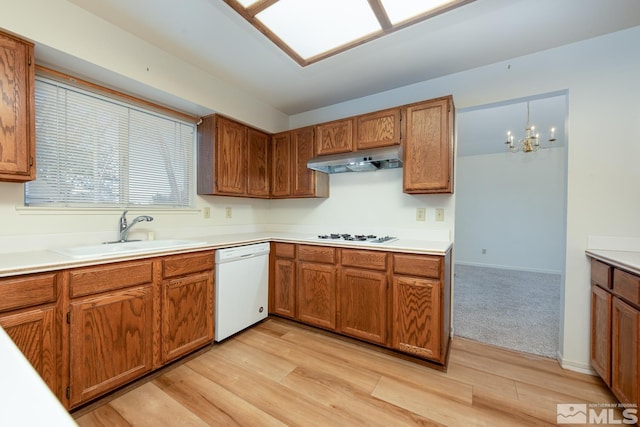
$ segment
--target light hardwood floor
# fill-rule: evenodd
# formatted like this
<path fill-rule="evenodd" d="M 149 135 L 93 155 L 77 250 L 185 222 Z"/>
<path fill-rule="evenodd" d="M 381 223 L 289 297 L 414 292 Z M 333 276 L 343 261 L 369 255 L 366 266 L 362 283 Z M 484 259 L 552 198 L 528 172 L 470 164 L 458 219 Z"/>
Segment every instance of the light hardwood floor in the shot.
<path fill-rule="evenodd" d="M 285 426 L 531 426 L 556 425 L 556 403 L 615 403 L 615 399 L 599 378 L 563 370 L 554 360 L 514 352 L 459 338 L 453 340 L 448 369 L 445 373 L 381 352 L 366 345 L 282 320 L 272 318 L 190 359 L 175 365 L 149 380 L 140 382 L 126 392 L 105 399 L 73 415 L 80 426 Z"/>

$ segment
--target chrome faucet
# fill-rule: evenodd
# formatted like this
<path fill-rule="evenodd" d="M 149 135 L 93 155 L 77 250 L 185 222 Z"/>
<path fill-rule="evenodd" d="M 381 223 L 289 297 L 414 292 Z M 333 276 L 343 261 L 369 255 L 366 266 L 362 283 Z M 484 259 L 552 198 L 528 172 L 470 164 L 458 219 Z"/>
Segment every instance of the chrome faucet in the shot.
<path fill-rule="evenodd" d="M 125 210 L 122 214 L 119 221 L 119 238 L 118 242 L 127 242 L 128 233 L 133 226 L 134 225 L 139 222 L 146 221 L 153 221 L 153 217 L 149 216 L 139 216 L 133 219 L 129 225 L 127 222 L 126 215 L 129 210 Z"/>

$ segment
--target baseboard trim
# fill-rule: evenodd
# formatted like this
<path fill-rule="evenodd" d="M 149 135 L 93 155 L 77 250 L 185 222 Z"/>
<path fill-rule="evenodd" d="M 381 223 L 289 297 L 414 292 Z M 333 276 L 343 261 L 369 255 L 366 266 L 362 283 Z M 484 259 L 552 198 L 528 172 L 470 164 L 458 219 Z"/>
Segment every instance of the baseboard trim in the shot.
<path fill-rule="evenodd" d="M 596 371 L 595 372 L 589 364 L 581 363 L 567 360 L 563 358 L 560 352 L 558 352 L 556 357 L 559 363 L 563 369 L 569 370 L 577 372 L 594 376 L 598 375 Z"/>
<path fill-rule="evenodd" d="M 535 273 L 539 273 L 554 274 L 561 275 L 562 271 L 555 270 L 539 269 L 534 269 L 525 267 L 521 267 L 498 265 L 488 264 L 471 262 L 461 261 L 454 261 L 454 271 L 455 269 L 455 265 L 462 265 L 478 267 L 494 268 L 498 269 L 518 271 L 522 271 Z"/>

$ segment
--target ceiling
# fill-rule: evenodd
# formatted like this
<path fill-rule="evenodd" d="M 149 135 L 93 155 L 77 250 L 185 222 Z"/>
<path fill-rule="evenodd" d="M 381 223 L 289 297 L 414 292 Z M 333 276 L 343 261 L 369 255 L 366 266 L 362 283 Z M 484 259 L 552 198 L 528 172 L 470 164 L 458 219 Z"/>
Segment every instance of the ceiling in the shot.
<path fill-rule="evenodd" d="M 234 11 L 222 0 L 67 0 L 153 44 L 285 113 L 292 115 L 493 63 L 616 31 L 640 25 L 640 0 L 479 0 L 305 67 L 299 65 Z"/>

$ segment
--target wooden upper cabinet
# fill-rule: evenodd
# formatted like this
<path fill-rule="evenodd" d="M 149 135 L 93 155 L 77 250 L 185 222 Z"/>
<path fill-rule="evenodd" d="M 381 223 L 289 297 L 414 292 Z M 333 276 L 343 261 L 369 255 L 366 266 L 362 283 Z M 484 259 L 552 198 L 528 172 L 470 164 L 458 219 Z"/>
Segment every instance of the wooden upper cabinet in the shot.
<path fill-rule="evenodd" d="M 268 198 L 270 193 L 270 158 L 271 154 L 270 141 L 270 135 L 221 116 L 212 115 L 203 118 L 198 128 L 198 179 L 197 188 L 198 194 L 207 195 L 220 195 L 248 197 Z"/>
<path fill-rule="evenodd" d="M 353 142 L 354 136 L 354 120 L 352 118 L 333 121 L 321 124 L 315 126 L 316 132 L 316 155 L 321 155 L 342 153 L 354 151 L 354 146 Z"/>
<path fill-rule="evenodd" d="M 271 161 L 272 165 L 271 172 L 271 197 L 287 197 L 291 195 L 292 173 L 292 159 L 291 134 L 289 131 L 276 134 L 272 138 L 272 154 Z"/>
<path fill-rule="evenodd" d="M 35 73 L 33 59 L 34 45 L 30 43 L 0 31 L 0 181 L 12 181 L 23 182 L 35 179 L 35 114 L 34 77 Z"/>
<path fill-rule="evenodd" d="M 401 111 L 399 107 L 358 116 L 356 118 L 356 146 L 357 150 L 361 150 L 386 146 L 397 145 L 401 143 Z"/>
<path fill-rule="evenodd" d="M 244 195 L 247 191 L 247 128 L 243 125 L 221 117 L 216 118 L 215 142 L 214 146 L 215 154 L 215 166 L 216 170 L 215 179 L 215 190 L 216 194 Z"/>
<path fill-rule="evenodd" d="M 410 105 L 405 107 L 406 132 L 404 138 L 403 192 L 413 194 L 444 193 L 453 193 L 453 125 L 454 109 L 452 97 L 448 96 L 428 101 Z"/>
<path fill-rule="evenodd" d="M 247 191 L 250 196 L 266 198 L 270 196 L 270 136 L 263 132 L 250 128 L 247 130 L 247 151 L 248 165 L 247 163 L 248 172 Z"/>

